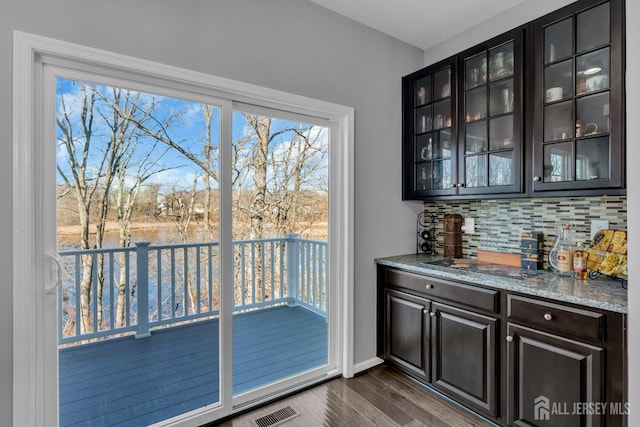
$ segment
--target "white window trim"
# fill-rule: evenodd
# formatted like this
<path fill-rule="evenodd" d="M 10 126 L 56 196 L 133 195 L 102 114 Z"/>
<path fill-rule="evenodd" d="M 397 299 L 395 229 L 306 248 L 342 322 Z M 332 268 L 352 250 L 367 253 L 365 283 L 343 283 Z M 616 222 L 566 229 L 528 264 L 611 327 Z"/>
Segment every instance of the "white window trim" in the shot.
<path fill-rule="evenodd" d="M 55 298 L 55 294 L 44 291 L 56 281 L 54 261 L 43 253 L 43 218 L 35 210 L 48 195 L 36 194 L 41 168 L 38 142 L 40 135 L 41 107 L 34 98 L 38 83 L 36 62 L 44 57 L 83 62 L 99 69 L 107 68 L 125 70 L 159 81 L 181 82 L 190 86 L 197 86 L 213 95 L 251 104 L 323 118 L 333 122 L 337 134 L 331 147 L 330 195 L 335 202 L 330 207 L 331 226 L 330 245 L 331 283 L 341 283 L 340 307 L 335 319 L 343 340 L 338 345 L 341 355 L 336 372 L 346 377 L 353 376 L 354 301 L 353 274 L 354 109 L 348 107 L 140 59 L 21 32 L 14 31 L 13 76 L 13 425 L 22 427 L 58 425 L 58 419 L 51 419 L 50 414 L 57 414 L 57 394 L 57 368 L 49 366 L 43 351 L 49 346 L 56 345 L 56 338 L 43 333 L 45 329 L 43 309 L 48 298 Z M 181 425 L 195 425 L 206 420 L 207 412 L 181 418 Z"/>

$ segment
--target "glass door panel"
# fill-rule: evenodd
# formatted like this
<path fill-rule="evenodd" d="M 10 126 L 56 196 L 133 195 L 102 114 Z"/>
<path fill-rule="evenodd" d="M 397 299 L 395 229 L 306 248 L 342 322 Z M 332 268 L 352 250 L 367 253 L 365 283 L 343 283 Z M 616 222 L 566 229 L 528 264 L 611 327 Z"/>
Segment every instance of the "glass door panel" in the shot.
<path fill-rule="evenodd" d="M 218 156 L 221 107 L 192 101 L 92 83 L 58 78 L 56 90 L 57 128 L 56 166 L 58 254 L 63 270 L 58 299 L 59 425 L 108 425 L 131 426 L 150 425 L 220 401 L 219 331 L 220 295 L 219 271 Z M 174 144 L 184 140 L 193 141 L 189 146 Z"/>
<path fill-rule="evenodd" d="M 423 192 L 453 188 L 453 169 L 451 165 L 453 160 L 451 136 L 453 127 L 452 102 L 451 68 L 447 66 L 416 79 L 412 84 L 415 120 L 413 127 L 413 133 L 412 171 L 411 185 L 413 191 Z"/>
<path fill-rule="evenodd" d="M 465 109 L 466 113 L 465 118 L 466 122 L 469 122 L 483 119 L 487 117 L 487 88 L 484 86 L 472 90 L 465 93 Z"/>
<path fill-rule="evenodd" d="M 544 112 L 544 141 L 554 141 L 561 140 L 573 137 L 573 101 L 567 101 L 546 106 Z"/>
<path fill-rule="evenodd" d="M 545 64 L 551 63 L 571 57 L 573 52 L 573 20 L 570 18 L 548 26 L 546 27 L 544 32 L 545 48 Z"/>
<path fill-rule="evenodd" d="M 576 73 L 577 79 L 576 86 L 576 93 L 579 95 L 587 93 L 609 89 L 609 68 L 610 61 L 609 48 L 605 48 L 587 54 L 581 55 L 576 58 Z"/>
<path fill-rule="evenodd" d="M 569 181 L 573 180 L 572 174 L 573 160 L 573 142 L 563 142 L 561 143 L 557 143 L 545 145 L 544 150 L 544 181 L 548 182 Z"/>
<path fill-rule="evenodd" d="M 572 59 L 567 61 L 563 61 L 546 67 L 544 76 L 545 102 L 553 102 L 561 100 L 573 95 L 573 63 Z"/>
<path fill-rule="evenodd" d="M 451 68 L 446 68 L 436 72 L 434 75 L 434 100 L 442 99 L 451 98 Z"/>
<path fill-rule="evenodd" d="M 429 132 L 433 129 L 433 122 L 432 115 L 433 117 L 432 109 L 432 105 L 428 105 L 416 109 L 416 134 L 424 133 Z"/>
<path fill-rule="evenodd" d="M 513 151 L 505 151 L 503 152 L 499 152 L 489 155 L 489 186 L 498 186 L 513 185 Z"/>
<path fill-rule="evenodd" d="M 489 80 L 493 81 L 513 76 L 514 70 L 514 55 L 513 42 L 510 42 L 493 49 L 489 51 Z"/>
<path fill-rule="evenodd" d="M 576 137 L 591 136 L 609 132 L 609 91 L 599 94 L 582 97 L 577 99 L 576 132 Z"/>
<path fill-rule="evenodd" d="M 542 170 L 536 167 L 536 174 L 542 172 L 543 182 L 560 182 L 611 179 L 610 164 L 613 158 L 609 138 L 611 130 L 610 116 L 611 94 L 611 69 L 610 4 L 606 2 L 544 27 L 545 63 L 543 67 L 543 115 Z"/>
<path fill-rule="evenodd" d="M 445 128 L 450 128 L 452 123 L 451 110 L 451 103 L 450 99 L 446 99 L 438 102 L 434 104 L 433 128 L 437 130 Z"/>
<path fill-rule="evenodd" d="M 513 115 L 507 115 L 490 120 L 489 133 L 490 133 L 489 142 L 489 148 L 491 151 L 508 149 L 512 149 L 514 144 L 513 139 Z"/>
<path fill-rule="evenodd" d="M 465 60 L 465 89 L 471 89 L 478 86 L 486 84 L 487 80 L 487 63 L 486 52 L 482 52 L 482 53 Z"/>
<path fill-rule="evenodd" d="M 577 14 L 577 22 L 576 51 L 579 53 L 597 47 L 609 44 L 610 40 L 610 6 L 608 2 Z"/>
<path fill-rule="evenodd" d="M 507 79 L 507 80 L 490 85 L 490 96 L 489 115 L 494 116 L 504 114 L 512 113 L 514 106 L 514 100 L 513 79 Z"/>
<path fill-rule="evenodd" d="M 480 155 L 467 156 L 465 160 L 465 167 L 466 187 L 476 188 L 477 187 L 486 187 L 488 183 L 487 180 L 488 173 L 487 172 L 487 161 L 488 159 L 486 154 Z"/>
<path fill-rule="evenodd" d="M 431 78 L 431 76 L 417 80 L 415 90 L 415 98 L 414 103 L 416 107 L 424 105 L 430 103 L 432 99 Z"/>
<path fill-rule="evenodd" d="M 576 180 L 606 179 L 610 178 L 609 160 L 610 154 L 609 138 L 605 137 L 597 137 L 578 141 L 576 145 Z"/>
<path fill-rule="evenodd" d="M 487 141 L 487 125 L 486 121 L 481 121 L 466 125 L 465 142 L 465 154 L 472 154 L 486 152 L 488 148 Z"/>
<path fill-rule="evenodd" d="M 233 327 L 233 394 L 238 395 L 327 365 L 328 361 L 328 263 L 328 221 L 329 185 L 328 180 L 329 128 L 294 119 L 285 119 L 263 112 L 234 111 L 232 117 L 232 167 L 234 178 L 232 189 L 233 208 L 232 227 L 234 254 L 234 283 L 224 284 L 234 288 Z M 429 185 L 429 162 L 417 165 L 416 186 Z M 420 138 L 420 153 L 430 142 Z"/>
<path fill-rule="evenodd" d="M 516 95 L 514 91 L 515 78 L 514 73 L 514 41 L 509 41 L 465 59 L 465 71 L 470 74 L 465 75 L 466 89 L 464 93 L 464 134 L 465 174 L 464 179 L 466 188 L 513 185 L 515 171 L 513 164 L 515 140 L 514 124 Z M 485 78 L 483 66 L 488 60 L 488 77 Z"/>

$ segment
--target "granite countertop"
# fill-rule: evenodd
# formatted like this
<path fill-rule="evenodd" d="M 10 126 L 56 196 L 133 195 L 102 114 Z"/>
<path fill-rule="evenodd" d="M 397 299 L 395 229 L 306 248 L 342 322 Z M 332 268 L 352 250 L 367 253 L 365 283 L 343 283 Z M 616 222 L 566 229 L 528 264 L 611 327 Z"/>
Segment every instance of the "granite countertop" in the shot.
<path fill-rule="evenodd" d="M 489 272 L 439 265 L 437 263 L 445 258 L 420 254 L 411 254 L 374 259 L 376 263 L 434 277 L 459 281 L 491 288 L 521 293 L 621 313 L 627 313 L 628 308 L 627 299 L 627 290 L 622 287 L 621 281 L 603 276 L 597 279 L 590 279 L 585 282 L 578 281 L 570 277 L 565 277 L 549 272 L 527 275 L 526 271 L 513 267 L 504 267 L 500 269 L 512 274 L 500 275 Z"/>

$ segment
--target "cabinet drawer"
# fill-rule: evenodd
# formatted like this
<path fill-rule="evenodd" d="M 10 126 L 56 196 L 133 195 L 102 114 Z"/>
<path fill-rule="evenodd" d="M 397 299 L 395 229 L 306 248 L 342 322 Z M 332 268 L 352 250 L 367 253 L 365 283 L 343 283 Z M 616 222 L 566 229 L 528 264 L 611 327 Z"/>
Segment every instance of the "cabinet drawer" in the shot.
<path fill-rule="evenodd" d="M 512 295 L 508 295 L 507 306 L 507 313 L 509 321 L 515 321 L 534 326 L 539 326 L 554 331 L 590 340 L 602 341 L 604 328 L 605 316 L 600 313 L 585 310 L 531 299 Z"/>
<path fill-rule="evenodd" d="M 385 274 L 385 282 L 387 285 L 399 287 L 416 291 L 429 298 L 442 299 L 496 313 L 498 310 L 499 292 L 495 290 L 486 289 L 469 285 L 441 280 L 430 277 L 394 269 L 386 269 Z"/>

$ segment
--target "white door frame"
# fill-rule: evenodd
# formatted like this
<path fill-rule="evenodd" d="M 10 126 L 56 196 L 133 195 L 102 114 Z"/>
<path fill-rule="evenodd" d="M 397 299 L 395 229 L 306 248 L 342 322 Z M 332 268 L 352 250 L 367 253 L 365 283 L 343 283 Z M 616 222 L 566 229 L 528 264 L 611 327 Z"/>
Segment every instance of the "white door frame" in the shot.
<path fill-rule="evenodd" d="M 57 326 L 45 320 L 55 318 L 56 296 L 55 287 L 58 271 L 54 253 L 46 254 L 45 248 L 55 248 L 55 238 L 49 230 L 55 229 L 55 219 L 44 215 L 41 208 L 55 202 L 53 194 L 44 194 L 42 182 L 55 155 L 55 147 L 43 143 L 43 108 L 54 108 L 49 99 L 37 99 L 42 81 L 40 63 L 48 58 L 78 62 L 100 69 L 120 70 L 160 82 L 169 82 L 196 87 L 213 95 L 249 104 L 258 104 L 285 111 L 294 108 L 297 113 L 326 119 L 334 123 L 332 129 L 336 135 L 330 146 L 330 251 L 330 283 L 339 285 L 332 305 L 336 311 L 332 324 L 339 342 L 328 344 L 337 353 L 335 373 L 348 377 L 353 376 L 353 218 L 353 169 L 354 109 L 343 106 L 140 59 L 15 31 L 14 35 L 13 92 L 13 426 L 54 426 L 58 425 L 57 344 Z M 195 426 L 211 420 L 215 409 L 201 409 L 161 424 Z M 224 413 L 234 413 L 229 396 L 221 396 L 223 403 L 227 403 Z"/>

